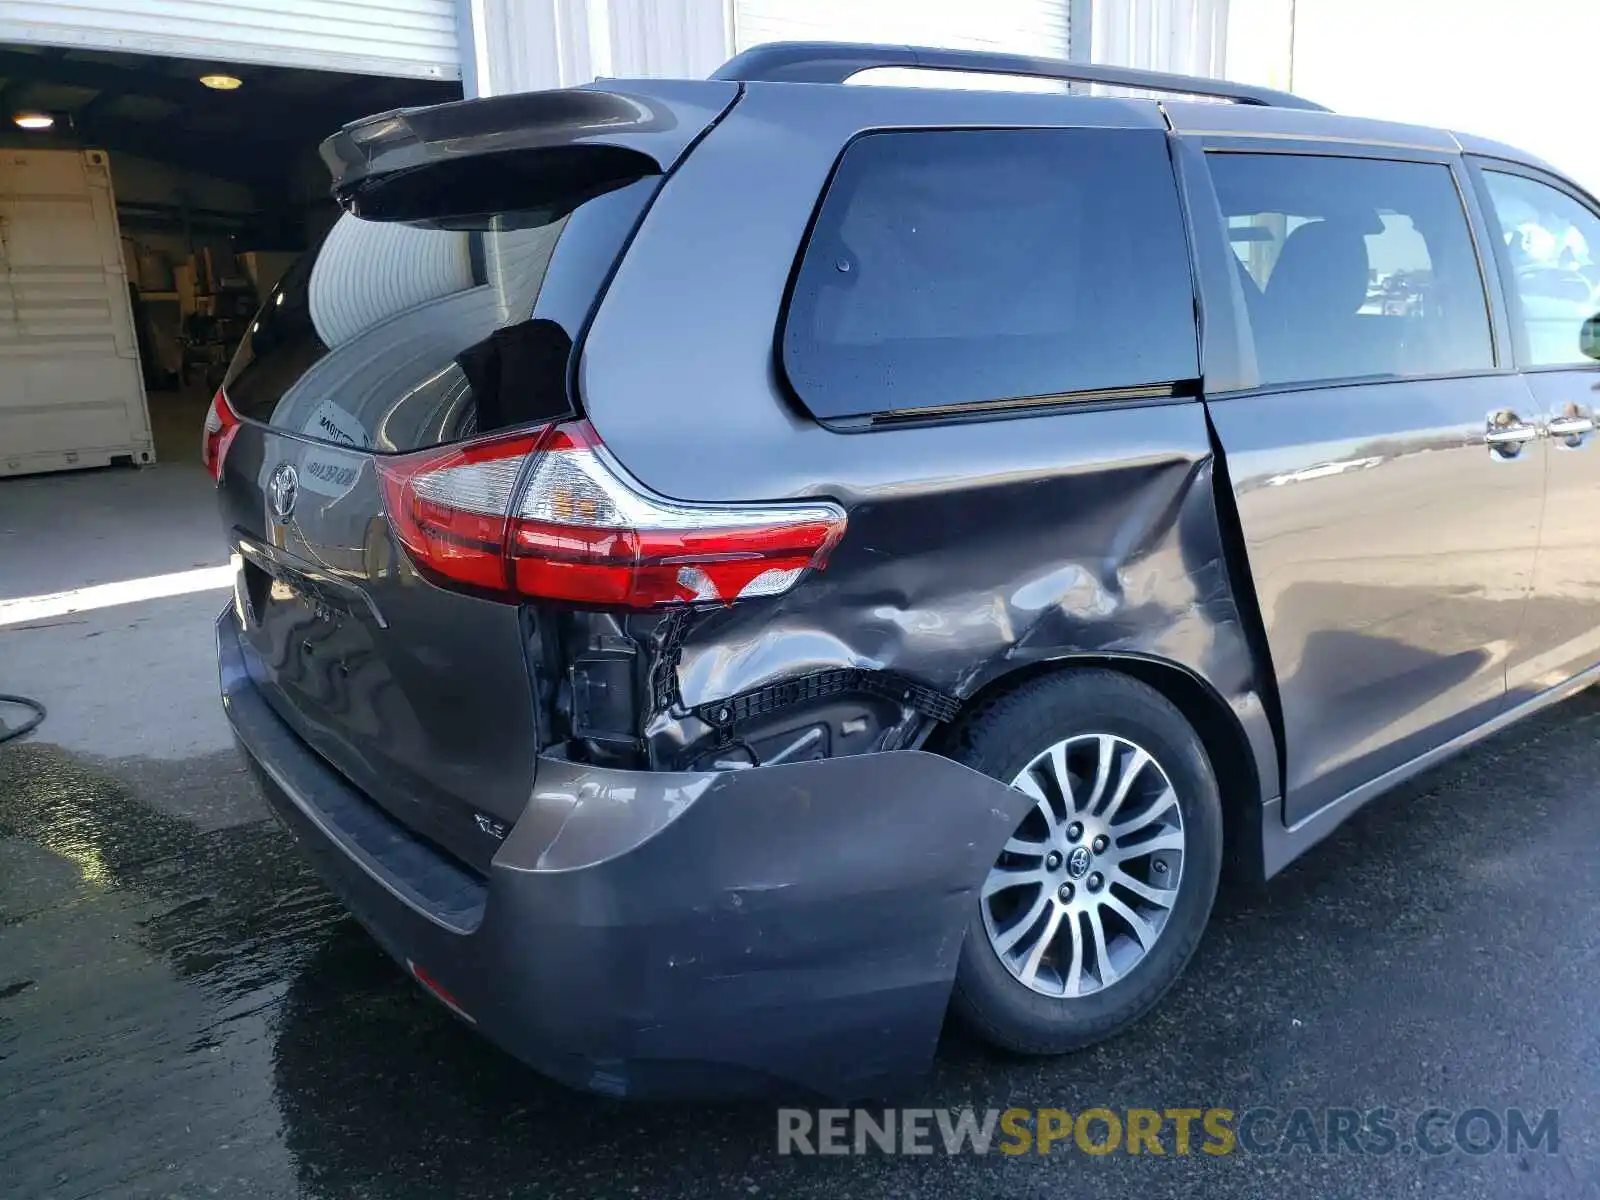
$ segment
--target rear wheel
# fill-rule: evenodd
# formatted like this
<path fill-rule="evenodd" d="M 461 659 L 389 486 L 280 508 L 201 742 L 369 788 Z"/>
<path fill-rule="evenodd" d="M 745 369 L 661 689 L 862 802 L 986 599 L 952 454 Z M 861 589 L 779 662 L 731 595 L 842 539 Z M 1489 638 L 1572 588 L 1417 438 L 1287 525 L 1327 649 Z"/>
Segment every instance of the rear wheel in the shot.
<path fill-rule="evenodd" d="M 1036 680 L 975 713 L 959 730 L 951 757 L 1010 784 L 1033 801 L 981 886 L 964 945 L 951 1004 L 957 1014 L 983 1038 L 1004 1049 L 1050 1055 L 1082 1047 L 1118 1033 L 1143 1015 L 1176 980 L 1198 943 L 1215 896 L 1221 866 L 1222 820 L 1217 786 L 1200 740 L 1178 710 L 1149 686 L 1110 671 L 1064 672 Z"/>

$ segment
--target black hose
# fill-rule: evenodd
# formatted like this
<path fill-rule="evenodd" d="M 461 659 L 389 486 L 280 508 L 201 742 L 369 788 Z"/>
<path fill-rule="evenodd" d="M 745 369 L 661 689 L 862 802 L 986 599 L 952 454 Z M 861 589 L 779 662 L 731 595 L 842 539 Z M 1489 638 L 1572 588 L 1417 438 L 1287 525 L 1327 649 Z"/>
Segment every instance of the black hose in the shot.
<path fill-rule="evenodd" d="M 9 704 L 31 709 L 34 715 L 21 725 L 14 728 L 0 729 L 0 743 L 4 743 L 23 736 L 35 729 L 46 718 L 47 710 L 42 703 L 24 696 L 0 693 L 0 704 Z"/>

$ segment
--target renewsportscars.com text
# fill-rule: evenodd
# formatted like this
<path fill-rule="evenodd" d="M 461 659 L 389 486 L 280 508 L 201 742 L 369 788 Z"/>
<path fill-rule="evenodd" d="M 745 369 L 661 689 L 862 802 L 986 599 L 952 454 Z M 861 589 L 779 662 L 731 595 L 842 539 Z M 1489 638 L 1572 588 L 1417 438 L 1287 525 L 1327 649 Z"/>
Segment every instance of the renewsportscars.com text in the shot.
<path fill-rule="evenodd" d="M 1421 1155 L 1558 1152 L 1559 1111 L 1477 1107 L 1458 1112 L 1432 1107 L 1408 1114 L 1381 1107 L 1277 1110 L 1271 1107 L 1131 1109 L 1088 1108 L 1075 1113 L 1059 1108 L 960 1109 L 778 1109 L 777 1150 L 783 1155 L 947 1154 L 1043 1154 L 1060 1153 L 1154 1155 L 1308 1154 L 1313 1155 Z"/>

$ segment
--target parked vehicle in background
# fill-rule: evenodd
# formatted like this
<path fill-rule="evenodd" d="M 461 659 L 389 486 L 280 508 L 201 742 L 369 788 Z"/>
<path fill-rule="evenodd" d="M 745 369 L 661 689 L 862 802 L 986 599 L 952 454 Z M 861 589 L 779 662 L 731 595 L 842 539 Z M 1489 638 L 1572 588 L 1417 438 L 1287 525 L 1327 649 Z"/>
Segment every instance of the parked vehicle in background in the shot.
<path fill-rule="evenodd" d="M 1342 117 L 1290 96 L 1214 81 L 963 52 L 788 44 L 742 54 L 709 81 L 620 81 L 387 114 L 346 128 L 323 147 L 348 216 L 268 301 L 214 403 L 205 446 L 239 576 L 217 630 L 224 706 L 275 807 L 352 911 L 431 994 L 503 1046 L 570 1085 L 621 1095 L 809 1089 L 839 1096 L 883 1091 L 926 1069 L 948 1008 L 1001 1048 L 1058 1054 L 1127 1029 L 1174 983 L 1202 936 L 1223 867 L 1271 877 L 1376 794 L 1479 737 L 1590 682 L 1600 668 L 1600 557 L 1589 525 L 1600 474 L 1594 443 L 1595 328 L 1583 303 L 1547 308 L 1516 263 L 1499 204 L 1512 189 L 1597 244 L 1594 200 L 1517 151 L 1460 134 Z M 1235 102 L 839 86 L 875 65 L 1039 75 Z M 1404 303 L 1369 300 L 1378 278 L 1403 280 Z"/>

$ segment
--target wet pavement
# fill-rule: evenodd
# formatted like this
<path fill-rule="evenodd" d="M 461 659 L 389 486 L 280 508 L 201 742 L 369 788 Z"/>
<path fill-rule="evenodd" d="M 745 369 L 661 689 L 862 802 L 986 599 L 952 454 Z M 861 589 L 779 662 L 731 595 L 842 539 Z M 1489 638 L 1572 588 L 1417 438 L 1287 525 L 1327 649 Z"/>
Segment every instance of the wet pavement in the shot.
<path fill-rule="evenodd" d="M 1409 1154 L 1090 1155 L 779 1157 L 771 1106 L 625 1106 L 564 1091 L 500 1055 L 417 991 L 330 899 L 271 820 L 233 754 L 214 696 L 209 624 L 224 595 L 205 591 L 0 628 L 0 691 L 25 691 L 49 702 L 52 716 L 33 737 L 0 747 L 0 1195 L 21 1197 L 846 1196 L 857 1197 L 1300 1196 L 1600 1196 L 1600 930 L 1600 876 L 1600 692 L 1586 693 L 1379 800 L 1261 894 L 1228 891 L 1191 969 L 1159 1011 L 1133 1033 L 1088 1053 L 1046 1063 L 1005 1059 L 951 1034 L 926 1089 L 896 1102 L 916 1107 L 1294 1108 L 1559 1110 L 1558 1152 Z M 128 474 L 172 489 L 171 568 L 207 564 L 203 476 Z M 15 563 L 34 561 L 53 587 L 75 585 L 59 554 L 22 554 L 17 487 L 0 482 L 0 599 L 28 593 Z M 67 524 L 62 539 L 100 538 L 95 581 L 116 577 L 117 520 Z M 68 492 L 60 483 L 27 491 L 27 504 L 53 504 Z M 103 474 L 78 492 L 142 490 Z"/>

